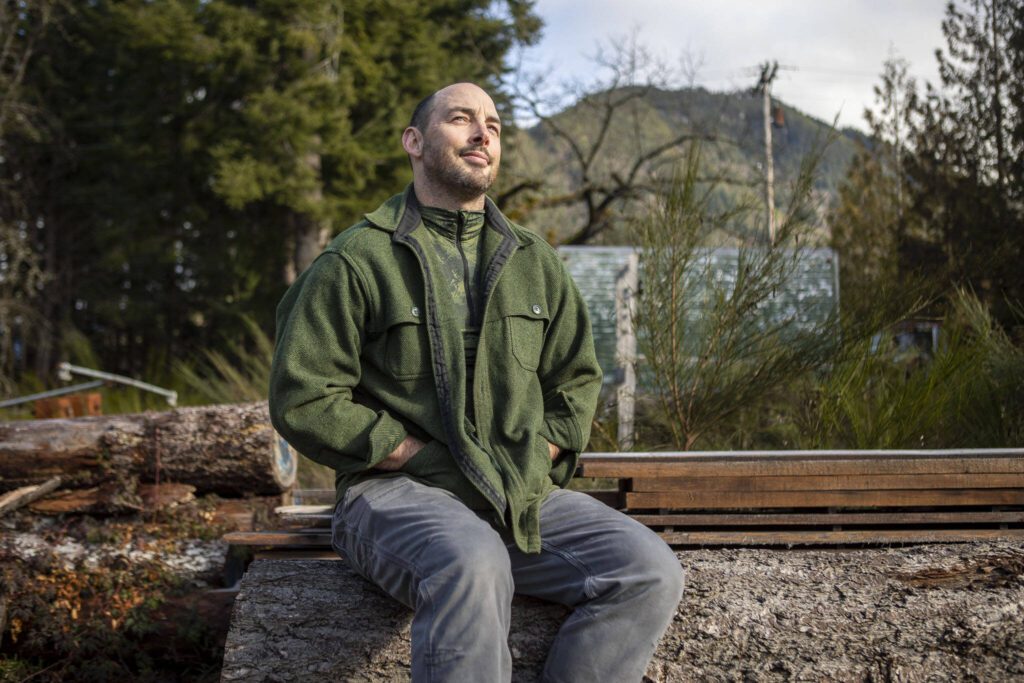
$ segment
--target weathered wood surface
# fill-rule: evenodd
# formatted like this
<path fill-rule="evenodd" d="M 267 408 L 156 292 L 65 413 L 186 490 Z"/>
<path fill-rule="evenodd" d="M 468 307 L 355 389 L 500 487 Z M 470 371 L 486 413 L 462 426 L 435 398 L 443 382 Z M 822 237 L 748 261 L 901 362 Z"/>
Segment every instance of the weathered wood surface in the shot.
<path fill-rule="evenodd" d="M 796 530 L 779 529 L 766 531 L 734 530 L 716 530 L 680 531 L 673 528 L 656 531 L 666 543 L 675 546 L 751 546 L 886 545 L 898 544 L 971 542 L 976 541 L 1005 541 L 1024 540 L 1024 529 L 994 529 L 982 528 L 960 529 L 866 529 L 844 530 L 840 529 Z M 240 531 L 228 533 L 222 538 L 231 545 L 282 549 L 315 548 L 331 550 L 331 531 L 322 527 L 308 527 L 303 529 L 280 530 Z"/>
<path fill-rule="evenodd" d="M 56 490 L 60 486 L 61 481 L 60 477 L 54 477 L 41 484 L 22 487 L 6 493 L 0 496 L 0 516 L 8 512 L 28 504 Z"/>
<path fill-rule="evenodd" d="M 1018 680 L 1024 677 L 1024 543 L 977 543 L 847 551 L 726 549 L 685 551 L 677 553 L 688 577 L 685 595 L 647 673 L 650 681 L 706 681 L 861 680 L 886 681 L 963 680 Z M 400 681 L 409 679 L 409 611 L 354 574 L 344 562 L 258 560 L 242 580 L 227 641 L 222 682 Z M 554 605 L 518 599 L 514 605 L 511 642 L 515 664 L 514 681 L 534 681 L 565 610 Z"/>
<path fill-rule="evenodd" d="M 271 428 L 266 402 L 186 408 L 169 411 L 125 415 L 0 423 L 0 491 L 34 483 L 59 474 L 68 488 L 93 487 L 112 480 L 136 479 L 146 482 L 158 481 L 191 484 L 200 493 L 274 495 L 294 485 L 296 457 Z"/>
<path fill-rule="evenodd" d="M 50 515 L 74 513 L 101 515 L 129 514 L 143 510 L 143 503 L 133 482 L 107 481 L 98 486 L 82 489 L 68 489 L 32 503 L 29 507 L 33 512 Z"/>
<path fill-rule="evenodd" d="M 926 525 L 933 528 L 939 526 L 969 528 L 978 525 L 1024 525 L 1024 510 L 974 511 L 933 511 L 887 512 L 863 511 L 839 512 L 801 512 L 791 513 L 769 512 L 734 513 L 723 512 L 703 513 L 675 513 L 657 514 L 629 513 L 630 517 L 657 530 L 663 527 L 696 529 L 724 527 L 773 527 L 781 529 L 796 526 L 837 528 L 835 527 L 879 526 L 893 528 Z M 330 528 L 332 506 L 311 506 L 294 505 L 276 507 L 275 512 L 278 516 L 276 527 L 281 531 L 308 528 Z"/>
<path fill-rule="evenodd" d="M 690 491 L 667 491 L 625 493 L 626 507 L 631 510 L 646 509 L 738 509 L 833 507 L 855 508 L 886 507 L 1024 505 L 1024 487 L 1020 488 L 996 489 L 884 490 L 758 492 Z"/>
<path fill-rule="evenodd" d="M 714 477 L 829 476 L 1012 473 L 1024 474 L 1024 448 L 991 449 L 863 450 L 773 451 L 714 451 L 631 453 L 584 453 L 581 458 L 581 475 L 587 477 L 652 478 L 662 480 L 670 478 Z"/>
<path fill-rule="evenodd" d="M 145 484 L 133 486 L 133 482 L 107 482 L 100 486 L 86 489 L 69 489 L 30 504 L 31 511 L 52 515 L 78 513 L 106 515 L 166 509 L 194 500 L 195 487 L 187 484 L 170 483 L 158 484 Z"/>

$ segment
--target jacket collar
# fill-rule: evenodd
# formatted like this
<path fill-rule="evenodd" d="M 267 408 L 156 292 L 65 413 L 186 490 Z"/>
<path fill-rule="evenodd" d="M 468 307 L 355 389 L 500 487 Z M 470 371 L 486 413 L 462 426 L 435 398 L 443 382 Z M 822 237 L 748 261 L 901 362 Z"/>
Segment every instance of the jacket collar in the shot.
<path fill-rule="evenodd" d="M 393 233 L 393 239 L 400 239 L 417 228 L 421 223 L 420 206 L 412 184 L 409 184 L 402 193 L 392 197 L 371 213 L 365 214 L 366 220 L 381 229 Z M 532 243 L 527 238 L 518 236 L 512 229 L 508 220 L 500 211 L 490 198 L 485 197 L 485 223 L 503 235 L 515 239 L 520 247 L 528 246 Z"/>

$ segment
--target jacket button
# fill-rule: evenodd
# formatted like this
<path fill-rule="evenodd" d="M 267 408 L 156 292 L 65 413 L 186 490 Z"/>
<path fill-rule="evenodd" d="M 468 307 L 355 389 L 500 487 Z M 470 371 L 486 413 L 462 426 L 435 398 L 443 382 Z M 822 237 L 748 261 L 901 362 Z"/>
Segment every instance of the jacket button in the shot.
<path fill-rule="evenodd" d="M 532 306 L 532 310 L 534 314 L 539 315 L 541 312 L 541 308 L 539 305 L 535 304 Z"/>
<path fill-rule="evenodd" d="M 412 306 L 411 312 L 412 316 L 417 317 L 419 317 L 420 313 L 420 311 L 418 307 L 414 306 L 413 308 Z"/>

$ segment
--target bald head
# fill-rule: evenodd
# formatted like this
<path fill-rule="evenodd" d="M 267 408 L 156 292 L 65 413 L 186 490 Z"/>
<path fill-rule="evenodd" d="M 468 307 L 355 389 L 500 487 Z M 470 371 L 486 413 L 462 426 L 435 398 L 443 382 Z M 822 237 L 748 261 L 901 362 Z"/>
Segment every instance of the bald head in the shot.
<path fill-rule="evenodd" d="M 429 95 L 419 102 L 414 109 L 408 126 L 424 131 L 429 124 L 438 100 L 443 100 L 450 95 L 464 92 L 470 92 L 481 94 L 490 99 L 489 95 L 481 88 L 475 84 L 468 82 L 460 82 L 445 87 Z"/>

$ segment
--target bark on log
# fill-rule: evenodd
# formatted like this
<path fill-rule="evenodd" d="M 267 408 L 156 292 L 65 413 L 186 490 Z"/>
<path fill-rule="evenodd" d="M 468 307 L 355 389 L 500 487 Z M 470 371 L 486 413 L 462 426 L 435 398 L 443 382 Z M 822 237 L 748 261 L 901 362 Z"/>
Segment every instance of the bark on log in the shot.
<path fill-rule="evenodd" d="M 144 482 L 167 481 L 194 485 L 199 493 L 275 495 L 294 485 L 297 456 L 271 428 L 266 402 L 247 404 L 183 408 L 170 411 L 124 415 L 0 423 L 0 490 L 9 490 L 60 474 L 66 487 L 92 487 L 112 480 L 137 479 Z"/>
<path fill-rule="evenodd" d="M 979 543 L 843 551 L 730 549 L 684 551 L 677 554 L 688 575 L 685 596 L 646 673 L 650 681 L 739 680 L 752 681 L 825 680 L 921 681 L 926 680 L 1016 680 L 1024 676 L 1024 548 L 1014 543 Z M 344 562 L 317 560 L 257 560 L 241 583 L 226 644 L 222 682 L 409 681 L 411 613 L 352 572 Z M 514 660 L 514 681 L 536 681 L 551 641 L 566 611 L 558 606 L 516 598 L 510 639 Z"/>

